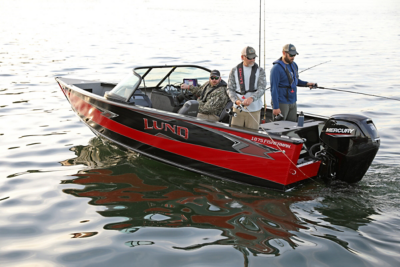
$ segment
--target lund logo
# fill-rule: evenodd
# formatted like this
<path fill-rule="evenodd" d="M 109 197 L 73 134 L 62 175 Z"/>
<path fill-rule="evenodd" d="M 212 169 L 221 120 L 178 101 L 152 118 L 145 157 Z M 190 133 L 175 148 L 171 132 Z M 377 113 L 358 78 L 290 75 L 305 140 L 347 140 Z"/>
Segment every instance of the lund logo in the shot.
<path fill-rule="evenodd" d="M 327 128 L 326 131 L 328 133 L 337 133 L 346 134 L 350 134 L 355 130 L 353 129 L 334 128 Z"/>
<path fill-rule="evenodd" d="M 239 83 L 242 84 L 244 83 L 243 78 L 243 73 L 241 72 L 243 72 L 242 68 L 239 68 Z"/>
<path fill-rule="evenodd" d="M 169 124 L 167 123 L 161 122 L 161 125 L 159 126 L 157 125 L 157 121 L 152 120 L 152 126 L 149 125 L 149 123 L 148 119 L 143 119 L 144 121 L 144 129 L 147 130 L 157 130 L 162 131 L 162 130 L 166 131 L 170 131 L 174 134 L 179 136 L 185 139 L 188 139 L 189 135 L 189 131 L 188 128 L 183 127 Z"/>

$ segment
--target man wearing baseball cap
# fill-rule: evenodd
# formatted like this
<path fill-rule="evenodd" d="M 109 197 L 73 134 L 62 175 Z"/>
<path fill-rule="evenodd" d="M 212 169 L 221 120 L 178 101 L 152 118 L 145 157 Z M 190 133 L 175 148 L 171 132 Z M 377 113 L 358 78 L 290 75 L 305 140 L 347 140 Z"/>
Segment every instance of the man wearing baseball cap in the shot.
<path fill-rule="evenodd" d="M 232 69 L 229 76 L 227 91 L 230 99 L 234 103 L 233 110 L 237 115 L 236 117 L 232 117 L 231 121 L 231 125 L 249 128 L 252 129 L 259 129 L 260 116 L 261 108 L 263 107 L 262 96 L 264 95 L 266 88 L 266 77 L 264 69 L 260 67 L 255 63 L 255 59 L 257 56 L 255 49 L 249 46 L 247 46 L 242 49 L 241 56 L 242 62 Z M 238 108 L 242 106 L 246 107 L 242 110 Z"/>
<path fill-rule="evenodd" d="M 200 87 L 191 85 L 182 84 L 180 88 L 191 91 L 195 95 L 199 95 L 198 100 L 199 104 L 199 108 L 197 116 L 199 118 L 214 121 L 219 121 L 219 116 L 229 99 L 226 92 L 227 83 L 221 79 L 220 71 L 216 70 L 211 71 L 209 81 Z"/>
<path fill-rule="evenodd" d="M 273 66 L 270 73 L 271 91 L 273 110 L 273 114 L 274 116 L 282 114 L 284 120 L 297 122 L 297 86 L 307 87 L 308 85 L 311 89 L 314 83 L 304 81 L 299 79 L 298 68 L 297 64 L 294 62 L 295 56 L 299 54 L 293 44 L 287 44 L 283 46 L 282 57 L 273 62 Z"/>

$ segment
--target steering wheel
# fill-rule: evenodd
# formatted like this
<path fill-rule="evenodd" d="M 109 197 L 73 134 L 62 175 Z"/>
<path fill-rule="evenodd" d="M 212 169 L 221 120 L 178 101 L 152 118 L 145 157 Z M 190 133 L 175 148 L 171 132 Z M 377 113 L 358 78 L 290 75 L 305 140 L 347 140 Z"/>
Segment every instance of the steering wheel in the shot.
<path fill-rule="evenodd" d="M 183 92 L 185 99 L 188 97 L 188 91 L 190 91 L 186 89 L 182 89 L 181 86 L 185 83 L 179 83 L 179 85 L 178 86 L 182 94 Z"/>
<path fill-rule="evenodd" d="M 181 84 L 183 84 L 178 82 L 176 83 L 175 83 L 171 86 L 175 87 L 178 93 L 185 93 L 183 92 L 187 90 L 183 90 L 181 87 Z"/>
<path fill-rule="evenodd" d="M 164 86 L 163 89 L 166 93 L 167 92 L 171 94 L 174 94 L 174 92 L 180 92 L 181 89 L 176 86 L 171 84 L 168 84 Z"/>

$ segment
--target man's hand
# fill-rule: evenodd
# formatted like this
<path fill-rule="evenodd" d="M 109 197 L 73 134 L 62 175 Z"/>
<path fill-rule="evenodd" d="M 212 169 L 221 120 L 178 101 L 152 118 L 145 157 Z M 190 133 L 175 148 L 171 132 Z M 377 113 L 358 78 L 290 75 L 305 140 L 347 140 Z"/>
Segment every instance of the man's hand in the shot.
<path fill-rule="evenodd" d="M 275 115 L 275 116 L 279 114 L 281 114 L 281 110 L 279 109 L 273 109 L 273 115 Z"/>
<path fill-rule="evenodd" d="M 246 98 L 243 102 L 243 103 L 244 106 L 248 106 L 253 102 L 253 98 L 252 97 L 248 97 L 250 98 Z"/>
<path fill-rule="evenodd" d="M 316 86 L 316 83 L 313 83 L 309 82 L 308 81 L 307 86 L 311 89 L 316 88 L 313 86 Z"/>
<path fill-rule="evenodd" d="M 181 90 L 182 89 L 188 90 L 190 87 L 190 85 L 184 84 L 182 84 L 181 86 Z"/>

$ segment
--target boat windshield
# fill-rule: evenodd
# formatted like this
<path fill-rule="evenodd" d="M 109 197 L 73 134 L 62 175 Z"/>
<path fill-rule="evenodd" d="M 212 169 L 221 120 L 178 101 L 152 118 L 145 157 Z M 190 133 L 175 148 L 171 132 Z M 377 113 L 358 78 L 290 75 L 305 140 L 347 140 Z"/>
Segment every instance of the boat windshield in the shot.
<path fill-rule="evenodd" d="M 139 67 L 134 69 L 134 73 L 128 76 L 116 85 L 109 94 L 112 97 L 127 102 L 136 90 L 145 91 L 149 88 L 154 89 L 161 89 L 168 85 L 177 85 L 183 83 L 185 79 L 191 82 L 195 81 L 193 84 L 200 86 L 209 80 L 210 70 L 199 66 L 191 65 L 179 65 L 177 66 L 157 66 Z"/>
<path fill-rule="evenodd" d="M 160 67 L 151 67 L 141 68 L 135 69 L 135 72 L 141 76 L 143 80 L 139 88 L 162 88 L 169 84 L 175 85 L 183 83 L 184 79 L 196 79 L 198 84 L 203 84 L 210 79 L 209 78 L 210 72 L 207 70 L 199 67 L 193 66 L 164 66 Z"/>
<path fill-rule="evenodd" d="M 130 97 L 140 81 L 139 77 L 133 74 L 131 74 L 126 77 L 114 87 L 110 93 L 110 94 L 114 96 L 116 95 L 121 97 L 126 100 Z"/>

